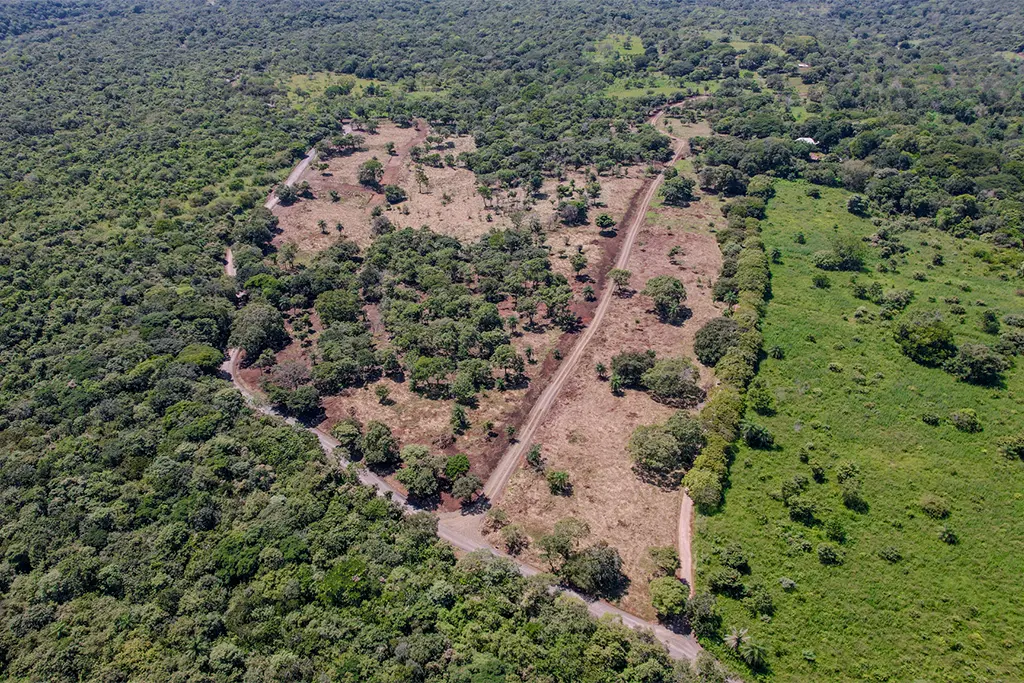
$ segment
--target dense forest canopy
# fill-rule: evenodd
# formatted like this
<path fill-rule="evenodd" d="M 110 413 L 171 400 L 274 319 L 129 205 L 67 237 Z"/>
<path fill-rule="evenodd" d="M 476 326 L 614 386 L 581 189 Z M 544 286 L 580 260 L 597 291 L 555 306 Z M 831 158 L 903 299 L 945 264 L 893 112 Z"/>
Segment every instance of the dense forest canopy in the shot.
<path fill-rule="evenodd" d="M 4 2 L 0 9 L 0 585 L 0 676 L 8 680 L 201 681 L 656 681 L 689 680 L 690 668 L 673 664 L 652 637 L 589 618 L 582 606 L 551 596 L 543 580 L 523 579 L 510 563 L 488 556 L 457 559 L 428 515 L 405 515 L 327 457 L 310 434 L 256 414 L 217 372 L 232 338 L 251 340 L 253 355 L 281 340 L 247 333 L 245 325 L 271 326 L 292 308 L 311 308 L 339 324 L 321 339 L 312 381 L 321 390 L 356 385 L 390 362 L 346 310 L 382 298 L 385 322 L 408 369 L 425 384 L 507 354 L 495 304 L 511 293 L 536 295 L 556 323 L 565 320 L 566 289 L 526 226 L 513 226 L 473 245 L 410 229 L 387 232 L 364 253 L 345 241 L 298 270 L 281 268 L 268 241 L 274 221 L 259 207 L 309 146 L 342 133 L 342 119 L 426 119 L 436 129 L 472 135 L 476 149 L 458 161 L 488 187 L 521 188 L 571 169 L 651 164 L 671 157 L 666 138 L 643 124 L 652 109 L 678 98 L 652 89 L 633 98 L 609 95 L 612 85 L 668 76 L 680 94 L 707 94 L 685 105 L 718 135 L 695 141 L 700 184 L 716 194 L 754 196 L 765 175 L 851 190 L 890 225 L 921 223 L 989 241 L 997 259 L 1019 267 L 1024 218 L 1024 17 L 1015 1 L 644 2 L 627 0 L 490 2 L 483 0 L 312 3 L 305 0 Z M 301 101 L 290 96 L 289 77 L 322 72 L 343 74 L 373 87 L 327 89 Z M 602 56 L 595 46 L 611 33 L 639 36 L 641 54 Z M 223 253 L 236 244 L 238 281 L 223 274 Z M 790 107 L 798 84 L 810 102 L 798 121 Z M 740 288 L 725 280 L 715 293 L 734 297 Z M 240 310 L 237 289 L 249 288 L 250 304 Z M 741 50 L 714 36 L 751 42 Z M 444 356 L 440 371 L 419 361 Z"/>

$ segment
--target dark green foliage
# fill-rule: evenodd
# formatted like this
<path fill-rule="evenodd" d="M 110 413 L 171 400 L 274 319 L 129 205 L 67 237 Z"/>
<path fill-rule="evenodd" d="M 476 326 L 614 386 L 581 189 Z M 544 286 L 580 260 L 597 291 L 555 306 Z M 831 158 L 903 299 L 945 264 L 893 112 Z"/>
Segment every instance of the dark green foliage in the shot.
<path fill-rule="evenodd" d="M 694 352 L 700 362 L 711 367 L 715 366 L 728 350 L 739 343 L 740 332 L 738 324 L 731 318 L 720 317 L 711 319 L 697 332 L 694 338 Z"/>
<path fill-rule="evenodd" d="M 254 303 L 247 306 L 238 313 L 232 324 L 231 338 L 229 342 L 231 346 L 244 349 L 249 359 L 255 359 L 265 349 L 275 350 L 284 345 L 288 338 L 284 328 L 284 322 L 280 313 L 268 305 L 258 303 Z"/>
<path fill-rule="evenodd" d="M 944 322 L 938 312 L 918 313 L 900 320 L 893 332 L 894 337 L 902 352 L 916 362 L 931 366 L 938 366 L 950 359 L 956 352 L 952 330 Z"/>
<path fill-rule="evenodd" d="M 624 351 L 612 357 L 611 366 L 613 377 L 617 377 L 625 387 L 637 388 L 642 386 L 642 376 L 649 370 L 654 367 L 656 355 L 654 351 L 649 350 L 645 351 Z"/>
<path fill-rule="evenodd" d="M 671 276 L 656 276 L 648 280 L 641 293 L 651 298 L 654 302 L 658 316 L 664 322 L 671 322 L 679 320 L 684 309 L 682 304 L 686 299 L 686 291 L 683 285 L 678 279 Z"/>
<path fill-rule="evenodd" d="M 690 407 L 697 404 L 704 398 L 705 394 L 699 383 L 700 378 L 697 370 L 687 358 L 664 358 L 656 361 L 641 377 L 641 384 L 656 401 L 677 407 Z M 615 364 L 613 359 L 613 369 Z"/>
<path fill-rule="evenodd" d="M 964 344 L 959 347 L 956 355 L 948 360 L 943 367 L 961 381 L 982 385 L 992 385 L 1001 382 L 1002 374 L 1009 368 L 1009 364 L 1005 357 L 983 344 Z"/>
<path fill-rule="evenodd" d="M 366 426 L 366 430 L 360 441 L 359 449 L 363 456 L 364 461 L 368 466 L 384 468 L 395 464 L 399 459 L 398 444 L 387 425 L 378 421 L 371 421 Z"/>
<path fill-rule="evenodd" d="M 666 204 L 676 206 L 685 206 L 694 199 L 694 189 L 697 183 L 690 178 L 679 175 L 666 179 L 658 193 L 663 197 Z"/>

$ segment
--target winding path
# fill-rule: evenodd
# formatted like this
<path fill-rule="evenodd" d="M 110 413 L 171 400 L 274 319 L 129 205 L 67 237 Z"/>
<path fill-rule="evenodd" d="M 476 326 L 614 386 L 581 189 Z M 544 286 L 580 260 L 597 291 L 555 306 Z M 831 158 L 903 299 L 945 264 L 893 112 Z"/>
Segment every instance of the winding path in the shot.
<path fill-rule="evenodd" d="M 515 444 L 508 449 L 484 486 L 483 492 L 492 502 L 500 497 L 518 466 L 526 448 L 557 398 L 611 306 L 614 289 L 609 281 L 604 289 L 595 315 L 532 408 Z M 674 659 L 694 659 L 702 649 L 693 636 L 676 633 L 655 622 L 647 621 L 616 607 L 605 601 L 588 598 L 570 589 L 560 587 L 558 592 L 581 600 L 595 617 L 613 615 L 629 628 L 650 630 Z M 339 442 L 323 429 L 303 425 L 293 418 L 284 416 L 262 402 L 241 378 L 238 368 L 242 353 L 240 349 L 229 349 L 229 355 L 221 367 L 222 372 L 253 408 L 262 414 L 277 417 L 292 425 L 312 431 L 329 457 L 334 455 Z M 484 551 L 510 559 L 524 576 L 540 575 L 540 570 L 504 553 L 490 545 L 477 534 L 466 530 L 458 523 L 458 515 L 438 515 L 438 536 L 458 549 L 467 552 Z M 614 267 L 624 269 L 646 218 L 646 213 L 664 177 L 659 175 L 649 185 L 628 228 Z M 422 511 L 410 503 L 406 497 L 383 478 L 361 467 L 357 475 L 361 483 L 375 488 L 378 494 L 393 500 L 409 513 Z M 692 590 L 693 580 L 689 549 L 689 521 L 681 518 L 679 536 L 683 578 L 687 578 Z M 294 185 L 316 157 L 316 149 L 312 147 L 284 181 L 288 185 Z M 229 247 L 225 255 L 225 274 L 235 276 L 233 255 Z M 678 146 L 670 163 L 674 163 L 687 151 L 685 144 Z M 270 210 L 278 204 L 277 196 L 272 193 L 264 205 Z M 689 498 L 684 495 L 682 513 L 686 514 Z M 349 465 L 348 461 L 338 457 L 339 465 Z M 662 115 L 660 111 L 652 116 L 651 123 Z M 684 526 L 686 530 L 686 543 L 684 548 Z M 692 517 L 692 502 L 689 508 Z"/>

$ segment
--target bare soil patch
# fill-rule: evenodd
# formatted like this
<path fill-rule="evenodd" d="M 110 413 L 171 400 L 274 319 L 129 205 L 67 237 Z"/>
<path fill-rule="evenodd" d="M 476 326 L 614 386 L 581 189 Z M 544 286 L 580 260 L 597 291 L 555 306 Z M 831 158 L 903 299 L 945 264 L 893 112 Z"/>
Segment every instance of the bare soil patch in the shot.
<path fill-rule="evenodd" d="M 636 426 L 664 420 L 675 411 L 640 392 L 629 391 L 622 397 L 613 396 L 606 382 L 598 379 L 594 367 L 598 361 L 608 365 L 612 355 L 626 349 L 654 349 L 659 356 L 687 356 L 692 359 L 693 336 L 706 321 L 720 314 L 720 306 L 712 301 L 711 287 L 721 267 L 721 256 L 710 224 L 724 225 L 715 197 L 704 197 L 685 208 L 661 206 L 652 209 L 627 266 L 633 273 L 632 286 L 638 293 L 615 300 L 606 318 L 558 403 L 537 434 L 548 468 L 568 471 L 574 489 L 571 496 L 552 496 L 542 474 L 524 468 L 515 475 L 501 503 L 513 522 L 521 523 L 533 538 L 550 531 L 556 521 L 571 516 L 586 520 L 592 531 L 592 540 L 603 540 L 619 549 L 630 586 L 622 601 L 622 608 L 647 617 L 653 616 L 647 585 L 651 574 L 646 552 L 649 547 L 676 545 L 681 492 L 663 490 L 639 480 L 632 472 L 625 445 Z M 639 294 L 647 280 L 660 274 L 679 278 L 686 286 L 691 317 L 678 327 L 659 322 L 649 299 Z M 707 389 L 715 381 L 711 369 L 701 368 L 702 381 Z M 542 562 L 534 550 L 526 551 L 532 563 Z M 674 246 L 680 248 L 674 257 L 668 257 Z"/>

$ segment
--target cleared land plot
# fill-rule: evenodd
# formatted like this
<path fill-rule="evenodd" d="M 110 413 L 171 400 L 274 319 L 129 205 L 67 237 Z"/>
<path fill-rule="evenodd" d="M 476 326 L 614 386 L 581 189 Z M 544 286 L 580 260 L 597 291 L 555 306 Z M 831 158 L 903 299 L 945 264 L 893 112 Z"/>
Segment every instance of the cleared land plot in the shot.
<path fill-rule="evenodd" d="M 919 680 L 945 681 L 1022 680 L 1024 668 L 1019 652 L 1024 611 L 1017 599 L 1024 562 L 1024 464 L 998 455 L 995 440 L 1021 429 L 1024 406 L 1024 368 L 1006 372 L 1006 388 L 979 387 L 959 382 L 941 369 L 920 366 L 901 354 L 877 305 L 852 296 L 849 274 L 830 273 L 831 289 L 814 288 L 811 254 L 828 247 L 834 224 L 861 237 L 877 231 L 869 222 L 846 213 L 846 192 L 821 188 L 821 200 L 806 196 L 807 185 L 783 182 L 770 204 L 762 235 L 768 251 L 781 249 L 781 263 L 772 264 L 772 296 L 764 322 L 765 348 L 782 347 L 785 359 L 766 358 L 759 373 L 777 402 L 775 417 L 747 416 L 772 430 L 778 447 L 770 452 L 741 448 L 731 468 L 731 483 L 722 512 L 699 520 L 695 549 L 698 568 L 715 568 L 714 548 L 739 542 L 752 568 L 744 583 L 759 581 L 772 593 L 776 609 L 769 623 L 753 616 L 739 600 L 719 598 L 726 628 L 745 627 L 768 648 L 771 680 L 888 681 Z M 915 292 L 909 311 L 940 311 L 953 328 L 958 342 L 994 342 L 978 325 L 983 312 L 1024 313 L 1011 268 L 986 262 L 993 250 L 981 242 L 957 240 L 930 229 L 898 235 L 910 251 L 894 272 L 879 272 L 878 250 L 872 249 L 859 282 Z M 810 481 L 805 497 L 816 505 L 819 522 L 808 526 L 792 521 L 782 502 L 772 496 L 797 475 Z M 844 461 L 859 467 L 867 510 L 857 513 L 843 506 L 837 479 Z M 966 408 L 976 410 L 984 429 L 976 434 L 959 431 L 948 422 L 951 412 Z M 823 566 L 816 549 L 827 541 L 836 544 L 844 558 L 840 566 Z M 949 517 L 935 520 L 920 505 L 927 494 L 946 501 Z M 799 450 L 813 442 L 809 457 L 824 466 L 824 482 L 815 484 L 810 466 L 800 461 Z M 827 540 L 825 522 L 832 520 L 844 527 L 846 539 L 842 544 Z M 957 545 L 939 540 L 943 526 L 957 534 Z M 929 412 L 942 420 L 934 427 L 921 420 Z M 783 576 L 796 582 L 792 591 L 779 587 Z M 937 253 L 943 256 L 943 266 L 932 265 Z M 807 244 L 797 244 L 796 234 L 804 233 Z M 698 584 L 710 573 L 698 570 Z"/>
<path fill-rule="evenodd" d="M 646 584 L 651 574 L 646 555 L 650 546 L 675 546 L 680 498 L 679 491 L 666 491 L 640 481 L 632 472 L 625 444 L 636 426 L 664 420 L 675 411 L 640 392 L 626 391 L 624 397 L 613 396 L 606 382 L 598 379 L 593 366 L 599 361 L 609 366 L 610 356 L 627 349 L 653 349 L 661 356 L 692 355 L 692 336 L 707 320 L 720 314 L 711 299 L 710 284 L 720 268 L 721 257 L 708 223 L 718 215 L 716 203 L 705 199 L 686 208 L 662 207 L 650 212 L 628 266 L 633 273 L 632 287 L 641 291 L 645 282 L 656 275 L 673 275 L 686 286 L 692 317 L 679 327 L 659 322 L 648 299 L 640 294 L 616 299 L 554 410 L 549 415 L 534 441 L 542 445 L 547 468 L 568 471 L 574 489 L 571 496 L 552 496 L 542 474 L 524 468 L 514 476 L 500 506 L 534 538 L 550 531 L 556 521 L 569 516 L 586 520 L 592 531 L 591 540 L 604 540 L 618 549 L 624 560 L 624 571 L 632 583 L 622 601 L 623 607 L 638 614 L 653 616 Z M 706 386 L 714 381 L 711 373 L 706 367 L 702 375 Z M 668 254 L 673 247 L 681 248 L 674 265 Z M 542 562 L 532 549 L 527 552 L 533 562 Z"/>

